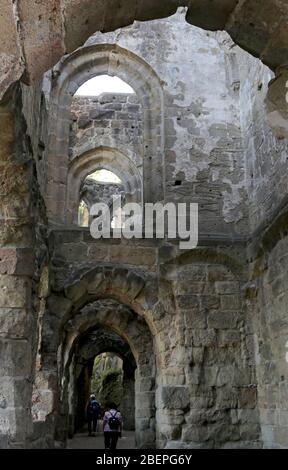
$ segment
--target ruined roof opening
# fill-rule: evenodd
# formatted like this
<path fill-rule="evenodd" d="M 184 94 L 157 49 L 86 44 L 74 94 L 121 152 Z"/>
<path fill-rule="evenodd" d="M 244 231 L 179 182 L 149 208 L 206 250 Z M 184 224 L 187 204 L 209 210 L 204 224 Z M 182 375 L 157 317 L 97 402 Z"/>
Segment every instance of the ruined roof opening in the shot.
<path fill-rule="evenodd" d="M 104 93 L 131 94 L 135 94 L 134 89 L 116 75 L 112 77 L 106 74 L 91 78 L 81 85 L 76 92 L 74 96 L 98 96 Z"/>

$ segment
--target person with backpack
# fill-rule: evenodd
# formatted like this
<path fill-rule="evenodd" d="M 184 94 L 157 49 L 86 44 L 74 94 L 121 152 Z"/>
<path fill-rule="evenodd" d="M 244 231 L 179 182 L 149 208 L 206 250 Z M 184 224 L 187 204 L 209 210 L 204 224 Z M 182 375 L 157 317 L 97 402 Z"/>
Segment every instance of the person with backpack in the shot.
<path fill-rule="evenodd" d="M 90 399 L 87 406 L 87 412 L 88 430 L 89 436 L 95 436 L 95 434 L 97 426 L 97 422 L 101 408 L 100 404 L 98 403 L 94 394 L 90 394 Z M 92 425 L 93 427 L 93 434 L 92 431 Z"/>
<path fill-rule="evenodd" d="M 112 450 L 116 449 L 119 436 L 121 439 L 122 435 L 123 422 L 121 414 L 118 410 L 116 404 L 112 402 L 109 406 L 107 411 L 105 412 L 103 420 L 103 425 L 104 437 L 105 449 L 109 449 Z"/>

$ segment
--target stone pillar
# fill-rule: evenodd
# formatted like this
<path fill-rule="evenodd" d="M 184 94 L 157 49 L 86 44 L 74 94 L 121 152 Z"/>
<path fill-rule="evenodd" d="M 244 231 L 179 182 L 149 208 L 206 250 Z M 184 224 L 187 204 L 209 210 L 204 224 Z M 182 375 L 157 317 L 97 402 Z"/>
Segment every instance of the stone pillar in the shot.
<path fill-rule="evenodd" d="M 139 371 L 139 364 L 135 374 L 135 421 L 136 427 L 135 431 L 136 439 L 136 447 L 146 449 L 155 448 L 156 444 L 155 423 L 155 377 L 148 376 L 146 368 L 140 367 Z"/>
<path fill-rule="evenodd" d="M 33 241 L 33 224 L 31 220 L 32 169 L 33 167 L 31 157 L 25 146 L 25 128 L 22 121 L 21 112 L 21 99 L 19 86 L 15 86 L 4 98 L 0 104 L 0 169 L 1 173 L 0 188 L 0 215 L 1 219 L 0 238 L 0 396 L 0 448 L 22 448 L 27 447 L 27 437 L 30 433 L 32 427 L 31 412 L 31 386 L 33 334 L 32 321 L 31 292 L 33 269 L 33 253 L 31 248 Z"/>
<path fill-rule="evenodd" d="M 267 96 L 265 101 L 267 114 L 267 118 L 268 122 L 274 133 L 277 137 L 281 139 L 288 138 L 288 65 L 282 67 L 278 67 L 276 73 L 276 77 L 270 82 L 268 91 Z"/>
<path fill-rule="evenodd" d="M 123 360 L 123 392 L 122 407 L 122 411 L 124 423 L 124 429 L 130 431 L 135 430 L 135 370 L 131 368 L 130 364 Z"/>
<path fill-rule="evenodd" d="M 75 413 L 75 431 L 76 431 L 86 424 L 86 408 L 90 393 L 91 383 L 91 378 L 93 370 L 93 360 L 83 367 L 79 376 L 76 383 L 76 393 L 77 399 Z"/>

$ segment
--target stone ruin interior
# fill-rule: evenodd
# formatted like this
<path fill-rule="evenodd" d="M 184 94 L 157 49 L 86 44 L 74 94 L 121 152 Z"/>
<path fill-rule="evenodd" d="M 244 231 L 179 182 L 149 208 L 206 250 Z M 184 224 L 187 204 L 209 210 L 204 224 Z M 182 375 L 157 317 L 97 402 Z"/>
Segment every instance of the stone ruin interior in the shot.
<path fill-rule="evenodd" d="M 286 0 L 182 0 L 149 1 L 54 0 L 47 2 L 1 0 L 0 29 L 0 158 L 1 165 L 0 334 L 0 448 L 64 448 L 80 426 L 89 392 L 94 360 L 105 353 L 115 353 L 123 365 L 123 398 L 121 406 L 126 429 L 135 431 L 135 447 L 147 449 L 288 448 L 288 100 L 288 6 Z M 195 250 L 181 250 L 177 239 L 93 239 L 89 231 L 90 208 L 96 201 L 109 203 L 116 193 L 131 202 L 194 202 L 199 204 L 199 243 Z M 85 97 L 76 91 L 94 77 L 107 76 L 120 78 L 134 93 L 105 93 Z M 104 170 L 115 177 L 107 183 L 96 177 Z"/>

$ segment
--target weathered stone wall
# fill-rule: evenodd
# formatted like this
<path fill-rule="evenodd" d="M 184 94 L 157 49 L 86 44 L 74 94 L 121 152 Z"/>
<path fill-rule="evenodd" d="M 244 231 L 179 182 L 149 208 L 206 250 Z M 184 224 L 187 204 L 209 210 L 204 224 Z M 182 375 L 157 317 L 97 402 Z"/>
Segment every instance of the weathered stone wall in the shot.
<path fill-rule="evenodd" d="M 33 154 L 37 175 L 37 180 L 42 197 L 45 193 L 45 186 L 47 183 L 46 173 L 49 164 L 47 156 L 48 140 L 48 124 L 49 106 L 45 92 L 45 85 L 43 81 L 41 81 L 32 87 L 22 85 L 23 112 L 27 128 L 27 133 Z"/>
<path fill-rule="evenodd" d="M 288 381 L 287 365 L 288 359 L 287 350 L 288 346 L 287 293 L 287 209 L 283 208 L 279 215 L 249 246 L 249 257 L 251 261 L 250 270 L 250 283 L 247 290 L 247 301 L 253 326 L 255 349 L 255 358 L 258 388 L 258 403 L 264 448 L 287 448 L 287 434 L 288 426 L 287 421 L 288 403 L 287 390 Z"/>
<path fill-rule="evenodd" d="M 144 316 L 155 338 L 154 351 L 157 369 L 156 418 L 157 447 L 256 447 L 261 445 L 251 323 L 247 316 L 242 291 L 247 279 L 244 263 L 246 249 L 239 236 L 248 234 L 245 158 L 240 120 L 239 71 L 231 39 L 220 33 L 207 33 L 185 24 L 183 12 L 156 23 L 135 23 L 132 27 L 109 34 L 97 34 L 88 41 L 86 47 L 96 47 L 104 42 L 118 45 L 125 50 L 125 61 L 133 52 L 154 69 L 163 88 L 163 122 L 157 122 L 157 129 L 147 117 L 145 106 L 142 119 L 144 148 L 148 143 L 147 134 L 152 135 L 158 150 L 162 147 L 164 201 L 199 202 L 200 208 L 201 249 L 192 254 L 180 253 L 175 243 L 164 243 L 158 240 L 93 240 L 87 230 L 54 230 L 50 238 L 52 279 L 49 309 L 52 314 L 62 307 L 64 318 L 68 319 L 71 302 L 76 310 L 99 292 L 103 296 L 112 296 Z M 87 146 L 103 145 L 103 137 L 117 147 L 123 144 L 127 124 L 121 123 L 124 133 L 115 134 L 113 129 L 119 127 L 119 110 L 111 110 L 111 104 L 97 100 L 95 117 L 95 99 L 74 99 L 71 110 L 75 120 L 69 134 L 64 134 L 71 159 L 79 158 Z M 59 345 L 61 329 L 46 316 L 44 320 L 43 358 Z M 143 167 L 143 179 L 151 178 L 158 164 L 148 144 L 148 153 L 143 152 L 143 163 L 151 157 L 151 167 Z M 205 245 L 205 240 L 227 239 L 227 235 L 235 240 L 235 248 L 231 242 L 214 250 Z M 149 398 L 138 418 L 147 422 L 146 411 L 152 404 Z M 187 47 L 187 37 L 193 37 L 193 51 Z M 96 265 L 98 270 L 94 282 L 89 279 Z M 145 285 L 153 285 L 154 290 L 144 295 Z M 108 110 L 110 119 L 103 124 L 103 114 Z M 212 68 L 214 73 L 212 88 L 209 73 Z M 133 276 L 141 276 L 134 286 Z M 150 200 L 157 197 L 149 192 Z M 142 92 L 142 105 L 146 97 Z"/>
<path fill-rule="evenodd" d="M 46 174 L 49 163 L 45 153 L 48 146 L 48 117 L 49 105 L 44 81 L 33 87 L 21 86 L 22 98 L 22 109 L 25 132 L 24 136 L 27 143 L 26 155 L 31 155 L 33 170 L 32 177 L 29 181 L 29 190 L 32 196 L 33 206 L 29 208 L 32 220 L 29 226 L 33 233 L 33 270 L 31 302 L 29 306 L 29 317 L 30 325 L 27 335 L 31 349 L 30 359 L 32 363 L 31 373 L 27 382 L 32 393 L 25 392 L 24 382 L 22 396 L 25 401 L 25 419 L 29 421 L 29 429 L 25 429 L 25 420 L 21 419 L 17 421 L 18 432 L 25 432 L 26 441 L 22 446 L 26 448 L 54 448 L 55 426 L 53 412 L 48 417 L 45 411 L 45 406 L 49 408 L 51 404 L 51 394 L 41 394 L 41 390 L 51 383 L 49 371 L 43 370 L 40 352 L 42 341 L 42 325 L 44 313 L 46 309 L 46 300 L 50 290 L 50 281 L 49 256 L 47 248 L 47 241 L 48 225 L 46 217 L 46 208 L 42 197 L 45 193 L 45 187 L 47 183 Z M 18 406 L 21 407 L 21 401 L 18 396 Z M 26 270 L 30 266 L 27 261 Z M 51 84 L 47 82 L 48 90 Z"/>
<path fill-rule="evenodd" d="M 156 300 L 164 299 L 163 307 L 146 319 L 155 335 L 154 351 L 157 366 L 156 425 L 158 447 L 175 448 L 261 447 L 259 420 L 257 405 L 257 390 L 253 346 L 253 331 L 247 315 L 242 291 L 246 281 L 245 269 L 242 264 L 244 246 L 239 245 L 235 253 L 231 246 L 217 248 L 217 252 L 205 245 L 194 252 L 180 254 L 176 245 L 163 245 L 162 241 L 144 240 L 108 240 L 94 241 L 86 230 L 74 231 L 54 232 L 50 244 L 53 267 L 53 295 L 59 295 L 64 288 L 69 299 L 81 303 L 79 297 L 86 294 L 82 276 L 96 265 L 101 269 L 120 269 L 124 273 L 131 270 L 141 276 L 144 282 L 150 271 L 155 273 Z M 118 274 L 117 291 L 111 290 L 113 296 L 120 291 L 128 303 L 126 281 L 121 281 Z M 97 282 L 100 290 L 102 285 L 109 296 L 100 278 Z M 135 302 L 140 301 L 142 296 L 137 293 Z M 166 335 L 168 324 L 170 333 Z"/>
<path fill-rule="evenodd" d="M 116 44 L 135 53 L 149 64 L 161 79 L 164 95 L 164 127 L 162 131 L 164 139 L 164 151 L 163 158 L 165 170 L 164 181 L 164 196 L 166 201 L 199 202 L 200 231 L 204 233 L 214 233 L 220 235 L 243 234 L 247 233 L 246 177 L 240 120 L 239 97 L 239 73 L 231 39 L 223 33 L 208 33 L 191 26 L 185 22 L 185 12 L 180 11 L 172 17 L 155 22 L 147 23 L 136 22 L 128 28 L 112 33 L 96 34 L 87 41 L 86 46 L 104 43 Z"/>
<path fill-rule="evenodd" d="M 250 227 L 252 232 L 257 230 L 259 226 L 263 225 L 274 218 L 280 205 L 284 203 L 287 190 L 287 165 L 288 143 L 287 139 L 281 139 L 276 137 L 269 127 L 264 102 L 270 80 L 274 77 L 273 73 L 261 63 L 237 48 L 237 56 L 240 79 L 240 107 L 243 141 L 246 163 L 246 178 L 249 201 L 249 213 Z"/>
<path fill-rule="evenodd" d="M 5 104 L 1 104 L 0 110 L 1 128 L 1 141 L 7 145 L 1 145 L 1 171 L 5 176 L 1 182 L 1 274 L 0 317 L 1 333 L 0 342 L 1 370 L 0 393 L 1 398 L 0 415 L 1 428 L 0 435 L 0 448 L 24 446 L 30 427 L 29 416 L 25 416 L 26 409 L 29 405 L 29 400 L 32 391 L 28 381 L 31 376 L 32 365 L 31 360 L 31 344 L 28 339 L 30 326 L 29 315 L 31 304 L 31 276 L 33 272 L 33 262 L 29 258 L 33 236 L 29 227 L 29 210 L 31 201 L 29 191 L 29 184 L 31 180 L 31 165 L 30 155 L 25 158 L 22 145 L 17 148 L 15 140 L 19 132 L 19 108 L 17 118 L 14 113 L 20 104 L 18 91 L 10 94 Z M 18 420 L 22 420 L 23 425 L 21 429 L 17 426 Z M 20 184 L 22 189 L 22 196 L 17 192 Z"/>
<path fill-rule="evenodd" d="M 36 176 L 36 167 L 25 112 L 21 88 L 18 83 L 9 92 L 0 108 L 1 130 L 1 171 L 2 175 L 1 188 L 1 241 L 0 274 L 1 289 L 0 298 L 0 342 L 1 370 L 0 393 L 1 398 L 0 415 L 0 447 L 26 448 L 33 433 L 31 413 L 32 392 L 37 344 L 37 323 L 42 307 L 41 302 L 37 294 L 39 281 L 47 253 L 45 243 L 45 213 Z"/>
<path fill-rule="evenodd" d="M 266 448 L 283 448 L 287 447 L 287 382 L 287 363 L 286 358 L 288 334 L 287 325 L 286 273 L 287 269 L 286 261 L 287 242 L 286 238 L 287 196 L 287 168 L 288 140 L 275 137 L 268 124 L 264 100 L 267 93 L 269 81 L 274 77 L 269 69 L 238 49 L 237 53 L 241 80 L 240 95 L 241 123 L 246 159 L 247 188 L 249 201 L 249 217 L 251 236 L 248 246 L 248 259 L 252 261 L 250 267 L 250 284 L 247 293 L 247 300 L 254 333 L 256 371 L 258 387 L 258 401 L 263 443 Z"/>
<path fill-rule="evenodd" d="M 189 447 L 212 448 L 225 448 L 258 447 L 260 431 L 257 404 L 257 386 L 254 365 L 252 331 L 246 312 L 242 294 L 243 279 L 240 270 L 213 260 L 213 252 L 206 251 L 206 261 L 201 261 L 201 253 L 197 260 L 197 251 L 193 262 L 183 256 L 180 262 L 170 265 L 166 275 L 172 281 L 176 304 L 175 314 L 177 318 L 175 337 L 171 338 L 172 344 L 176 342 L 181 345 L 182 355 L 177 357 L 178 369 L 175 373 L 175 378 L 169 377 L 175 387 L 163 387 L 162 402 L 158 411 L 158 421 L 163 422 L 170 440 L 168 445 L 177 448 L 177 437 L 181 436 L 182 445 Z M 178 399 L 182 404 L 183 414 L 172 412 Z M 181 384 L 185 385 L 186 393 L 176 387 Z"/>
<path fill-rule="evenodd" d="M 111 73 L 119 76 L 135 86 L 135 91 L 143 109 L 135 111 L 140 117 L 142 131 L 132 124 L 134 114 L 110 109 L 113 103 L 100 103 L 98 99 L 84 98 L 84 114 L 79 123 L 87 129 L 80 129 L 76 121 L 71 129 L 70 140 L 64 128 L 68 124 L 69 96 L 56 104 L 62 85 L 61 72 L 64 82 L 71 69 L 64 61 L 52 72 L 53 82 L 51 104 L 52 114 L 51 143 L 47 157 L 54 162 L 52 169 L 58 161 L 60 169 L 55 175 L 47 172 L 48 184 L 46 197 L 49 216 L 65 221 L 65 197 L 67 181 L 65 171 L 69 164 L 68 155 L 72 158 L 102 146 L 115 147 L 127 154 L 140 170 L 144 188 L 144 200 L 157 201 L 164 197 L 166 201 L 186 201 L 199 203 L 200 215 L 200 231 L 207 234 L 213 232 L 218 236 L 236 236 L 248 234 L 248 204 L 246 184 L 246 159 L 245 140 L 240 120 L 240 108 L 243 102 L 242 79 L 245 87 L 245 76 L 240 74 L 242 59 L 230 38 L 224 33 L 207 33 L 186 23 L 185 12 L 180 11 L 172 17 L 153 23 L 136 23 L 132 26 L 116 33 L 96 34 L 87 41 L 82 53 L 88 57 L 94 47 L 98 55 L 104 42 L 102 54 L 106 54 L 108 46 L 119 45 L 122 53 L 114 46 L 117 56 L 127 63 L 127 70 L 122 70 L 123 65 L 116 67 L 110 53 L 109 57 Z M 149 91 L 149 84 L 145 82 L 150 66 L 160 79 L 163 96 L 163 111 L 158 101 L 153 109 L 153 97 L 156 88 Z M 142 74 L 145 86 L 137 81 L 136 71 L 128 69 L 131 52 L 145 61 L 147 68 Z M 66 59 L 77 68 L 80 62 L 81 48 L 76 55 Z M 79 104 L 82 98 L 76 97 L 73 102 L 78 103 L 76 115 L 80 113 Z M 112 120 L 99 118 L 99 114 L 108 113 Z M 100 101 L 111 100 L 114 96 L 104 96 Z M 119 121 L 118 117 L 130 117 L 132 120 Z M 98 75 L 101 68 L 91 63 Z M 90 118 L 95 111 L 98 118 Z M 144 166 L 142 175 L 141 166 L 141 157 Z M 75 83 L 80 80 L 78 71 Z M 145 46 L 141 39 L 145 34 Z M 248 54 L 243 52 L 245 62 Z M 139 131 L 143 138 L 138 139 Z M 187 47 L 192 41 L 193 47 Z M 253 64 L 258 62 L 251 58 Z"/>
<path fill-rule="evenodd" d="M 73 274 L 73 270 L 84 269 L 96 266 L 98 263 L 105 262 L 143 267 L 157 273 L 158 265 L 158 250 L 159 242 L 156 240 L 148 240 L 104 239 L 96 240 L 92 238 L 89 229 L 79 229 L 77 230 L 53 231 L 50 238 L 51 257 L 54 273 L 54 280 L 56 285 L 63 285 Z"/>
<path fill-rule="evenodd" d="M 75 96 L 72 102 L 71 109 L 71 114 L 72 122 L 69 143 L 69 156 L 71 160 L 77 156 L 81 155 L 88 149 L 104 146 L 123 149 L 129 149 L 134 163 L 137 166 L 143 178 L 142 170 L 143 160 L 143 136 L 142 121 L 143 111 L 136 94 L 122 94 L 104 93 L 97 97 L 89 97 Z"/>

